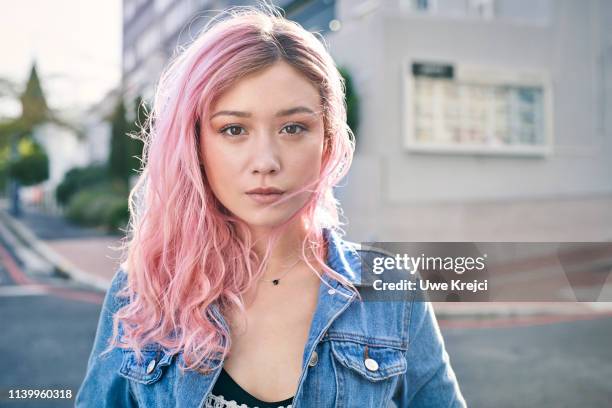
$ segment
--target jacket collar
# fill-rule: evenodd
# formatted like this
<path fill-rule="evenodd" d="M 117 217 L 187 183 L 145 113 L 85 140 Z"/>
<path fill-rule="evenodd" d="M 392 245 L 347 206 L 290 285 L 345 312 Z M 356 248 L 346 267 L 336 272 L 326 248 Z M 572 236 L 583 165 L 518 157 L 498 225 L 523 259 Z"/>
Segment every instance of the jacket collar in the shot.
<path fill-rule="evenodd" d="M 361 277 L 361 270 L 362 260 L 359 254 L 360 246 L 359 244 L 344 240 L 336 231 L 329 229 L 324 229 L 324 236 L 328 245 L 327 264 L 335 271 L 350 283 L 356 287 L 362 286 Z"/>
<path fill-rule="evenodd" d="M 294 406 L 299 405 L 299 396 L 301 392 L 307 365 L 316 346 L 332 323 L 350 304 L 356 296 L 353 290 L 324 273 L 323 278 L 324 283 L 319 288 L 319 299 L 303 354 L 302 365 L 302 374 L 294 400 Z M 360 259 L 357 252 L 358 245 L 343 240 L 338 233 L 330 229 L 324 229 L 323 233 L 327 244 L 327 264 L 343 278 L 355 286 L 360 286 Z M 177 385 L 177 393 L 182 396 L 178 399 L 178 408 L 186 407 L 201 406 L 206 397 L 211 390 L 220 372 L 220 368 L 205 375 L 189 370 L 180 375 Z M 227 325 L 215 305 L 213 311 L 224 325 Z M 178 354 L 179 361 L 183 365 L 182 352 Z"/>

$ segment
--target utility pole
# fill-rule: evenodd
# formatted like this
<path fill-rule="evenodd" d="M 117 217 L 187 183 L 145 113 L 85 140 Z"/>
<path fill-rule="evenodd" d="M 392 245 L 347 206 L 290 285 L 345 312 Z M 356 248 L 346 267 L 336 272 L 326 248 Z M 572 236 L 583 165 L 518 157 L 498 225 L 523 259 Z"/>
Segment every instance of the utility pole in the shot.
<path fill-rule="evenodd" d="M 9 187 L 10 207 L 9 211 L 12 216 L 17 217 L 21 217 L 20 199 L 19 194 L 20 184 L 17 178 L 11 177 L 9 180 Z M 11 138 L 10 161 L 14 163 L 19 159 L 18 142 L 19 137 L 14 133 Z"/>

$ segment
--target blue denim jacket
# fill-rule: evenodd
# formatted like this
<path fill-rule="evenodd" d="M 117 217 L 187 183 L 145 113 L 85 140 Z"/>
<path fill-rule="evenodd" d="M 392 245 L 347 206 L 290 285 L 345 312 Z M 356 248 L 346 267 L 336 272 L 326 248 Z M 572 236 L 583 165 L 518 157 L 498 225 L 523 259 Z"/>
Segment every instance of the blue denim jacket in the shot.
<path fill-rule="evenodd" d="M 466 407 L 465 403 L 452 368 L 430 303 L 416 300 L 389 302 L 360 301 L 356 295 L 335 280 L 325 277 L 331 288 L 322 283 L 319 292 L 319 297 L 302 360 L 302 372 L 294 399 L 293 408 L 345 407 L 374 408 L 392 406 L 391 401 L 398 407 Z M 145 347 L 143 362 L 137 362 L 133 350 L 116 349 L 103 356 L 99 355 L 105 348 L 111 334 L 112 316 L 121 305 L 114 295 L 126 282 L 126 273 L 119 270 L 115 276 L 104 302 L 92 351 L 88 363 L 86 375 L 76 398 L 76 407 L 172 407 L 185 408 L 202 407 L 220 372 L 220 368 L 206 375 L 193 371 L 179 372 L 178 363 L 183 364 L 182 353 L 171 355 L 155 345 Z M 351 281 L 359 288 L 362 257 L 368 252 L 326 230 L 329 251 L 327 262 L 330 267 Z M 366 357 L 375 361 L 365 364 Z"/>

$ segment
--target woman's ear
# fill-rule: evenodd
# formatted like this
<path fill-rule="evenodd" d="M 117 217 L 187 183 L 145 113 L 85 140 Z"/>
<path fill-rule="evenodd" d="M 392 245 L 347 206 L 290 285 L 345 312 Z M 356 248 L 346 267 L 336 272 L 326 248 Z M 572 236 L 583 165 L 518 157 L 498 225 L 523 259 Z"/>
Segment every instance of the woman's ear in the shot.
<path fill-rule="evenodd" d="M 322 169 L 320 170 L 323 170 L 323 168 L 328 162 L 331 156 L 332 151 L 332 142 L 331 137 L 328 131 L 326 130 L 324 134 L 323 145 L 321 161 Z"/>
<path fill-rule="evenodd" d="M 195 123 L 194 128 L 196 153 L 202 174 L 203 178 L 206 179 L 205 164 L 202 142 L 202 133 L 200 123 L 200 119 L 198 118 Z"/>
<path fill-rule="evenodd" d="M 201 138 L 200 133 L 201 132 L 200 125 L 200 120 L 199 118 L 195 120 L 194 131 L 196 144 L 199 148 L 201 142 Z"/>

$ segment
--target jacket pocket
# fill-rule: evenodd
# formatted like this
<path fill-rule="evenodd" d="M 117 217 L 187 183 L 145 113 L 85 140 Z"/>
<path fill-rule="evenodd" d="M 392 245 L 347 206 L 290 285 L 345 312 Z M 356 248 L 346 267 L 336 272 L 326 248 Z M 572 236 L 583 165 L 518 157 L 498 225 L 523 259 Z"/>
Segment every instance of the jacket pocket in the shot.
<path fill-rule="evenodd" d="M 126 349 L 123 350 L 123 358 L 119 373 L 124 377 L 142 384 L 148 385 L 156 382 L 162 377 L 165 367 L 170 366 L 172 359 L 172 355 L 166 353 L 161 349 L 146 348 L 142 350 L 142 359 L 138 362 L 135 351 Z"/>
<path fill-rule="evenodd" d="M 365 407 L 377 408 L 389 406 L 394 391 L 398 383 L 407 369 L 407 364 L 404 350 L 383 346 L 379 346 L 359 342 L 331 340 L 330 345 L 337 386 L 335 402 L 334 406 L 338 408 L 353 407 L 367 408 Z"/>
<path fill-rule="evenodd" d="M 386 347 L 380 347 L 359 343 L 347 341 L 337 341 L 333 340 L 331 343 L 331 349 L 335 359 L 345 367 L 353 370 L 365 378 L 372 381 L 380 381 L 406 372 L 407 365 L 403 350 Z"/>

